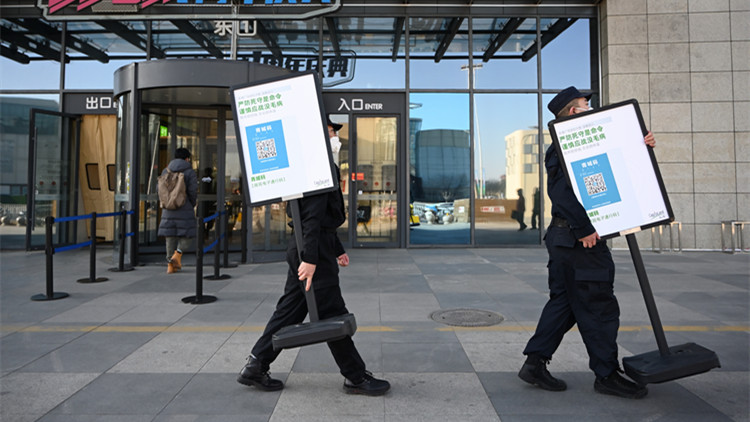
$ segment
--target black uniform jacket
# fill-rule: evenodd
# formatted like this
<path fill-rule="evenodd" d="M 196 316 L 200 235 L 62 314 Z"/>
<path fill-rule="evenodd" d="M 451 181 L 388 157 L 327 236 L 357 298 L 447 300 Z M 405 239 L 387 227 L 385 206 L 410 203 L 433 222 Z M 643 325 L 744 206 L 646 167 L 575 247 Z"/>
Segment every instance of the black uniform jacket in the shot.
<path fill-rule="evenodd" d="M 343 224 L 346 219 L 341 189 L 336 190 L 299 199 L 302 228 L 302 244 L 300 248 L 302 261 L 312 264 L 318 265 L 321 258 L 321 248 L 326 248 L 326 252 L 333 253 L 335 258 L 346 252 L 336 233 L 336 229 Z M 287 206 L 287 215 L 291 218 L 291 209 Z M 293 222 L 288 223 L 293 227 Z"/>
<path fill-rule="evenodd" d="M 545 165 L 548 177 L 547 182 L 548 194 L 552 202 L 551 215 L 555 217 L 567 220 L 575 240 L 583 238 L 595 232 L 596 231 L 589 218 L 584 208 L 578 200 L 572 188 L 568 183 L 560 160 L 554 145 L 551 145 L 546 152 L 545 159 Z"/>

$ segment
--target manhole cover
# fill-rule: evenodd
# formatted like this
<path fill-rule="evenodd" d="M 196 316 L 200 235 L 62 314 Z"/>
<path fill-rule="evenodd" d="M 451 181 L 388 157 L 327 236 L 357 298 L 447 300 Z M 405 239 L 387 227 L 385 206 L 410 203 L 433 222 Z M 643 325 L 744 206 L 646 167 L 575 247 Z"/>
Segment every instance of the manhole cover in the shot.
<path fill-rule="evenodd" d="M 498 324 L 504 320 L 503 316 L 494 312 L 484 310 L 459 308 L 459 309 L 438 310 L 431 313 L 430 318 L 435 321 L 449 325 L 458 326 L 469 327 L 490 326 Z"/>

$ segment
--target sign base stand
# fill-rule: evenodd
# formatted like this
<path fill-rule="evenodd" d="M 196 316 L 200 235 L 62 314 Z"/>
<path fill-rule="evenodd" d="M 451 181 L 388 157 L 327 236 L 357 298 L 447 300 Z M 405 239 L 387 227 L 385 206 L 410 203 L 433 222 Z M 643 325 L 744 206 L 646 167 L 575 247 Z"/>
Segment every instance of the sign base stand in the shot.
<path fill-rule="evenodd" d="M 635 381 L 641 384 L 660 383 L 703 373 L 720 366 L 719 359 L 715 352 L 694 343 L 688 343 L 678 346 L 668 347 L 662 324 L 659 317 L 654 298 L 635 236 L 633 233 L 626 235 L 628 244 L 652 326 L 659 350 L 623 358 L 623 365 L 625 373 Z"/>
<path fill-rule="evenodd" d="M 308 291 L 304 291 L 310 317 L 310 322 L 286 326 L 272 336 L 272 341 L 274 350 L 284 349 L 337 340 L 354 334 L 357 328 L 355 316 L 350 313 L 323 320 L 319 320 L 316 301 L 313 287 Z M 302 247 L 302 226 L 298 199 L 289 201 L 293 221 L 295 238 L 299 252 Z"/>
<path fill-rule="evenodd" d="M 660 383 L 690 376 L 706 372 L 714 368 L 720 367 L 720 363 L 716 353 L 695 343 L 687 343 L 681 345 L 669 347 L 667 355 L 663 355 L 658 350 L 629 357 L 623 358 L 623 365 L 625 373 L 632 379 L 641 384 Z"/>

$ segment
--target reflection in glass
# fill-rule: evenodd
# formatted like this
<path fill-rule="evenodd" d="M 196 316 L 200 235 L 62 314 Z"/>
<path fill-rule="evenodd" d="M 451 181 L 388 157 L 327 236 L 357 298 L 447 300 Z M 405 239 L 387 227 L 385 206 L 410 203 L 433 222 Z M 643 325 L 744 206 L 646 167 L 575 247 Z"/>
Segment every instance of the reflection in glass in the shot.
<path fill-rule="evenodd" d="M 458 18 L 411 18 L 409 22 L 410 26 L 410 70 L 409 79 L 411 88 L 443 89 L 454 88 L 466 89 L 467 85 L 467 74 L 462 70 L 462 66 L 468 65 L 467 53 L 468 49 L 468 19 Z M 452 31 L 455 26 L 458 27 L 454 37 Z"/>
<path fill-rule="evenodd" d="M 159 243 L 157 235 L 159 221 L 161 217 L 161 208 L 158 201 L 157 186 L 157 179 L 161 172 L 169 164 L 168 148 L 170 137 L 169 131 L 171 119 L 168 109 L 153 109 L 148 111 L 141 117 L 142 131 L 140 149 L 141 160 L 144 165 L 140 165 L 140 182 L 139 199 L 142 211 L 139 215 L 140 223 L 139 232 L 141 237 L 138 242 L 142 245 L 155 245 Z"/>
<path fill-rule="evenodd" d="M 225 191 L 225 208 L 227 212 L 228 224 L 228 235 L 231 249 L 237 249 L 241 247 L 242 211 L 242 207 L 244 199 L 242 188 L 242 173 L 238 148 L 235 132 L 235 128 L 231 112 L 226 113 L 227 119 L 225 122 L 226 145 L 224 185 Z"/>
<path fill-rule="evenodd" d="M 349 239 L 349 227 L 350 199 L 350 188 L 352 179 L 350 174 L 351 168 L 350 158 L 352 149 L 350 139 L 350 132 L 349 115 L 345 114 L 329 114 L 329 117 L 333 123 L 341 124 L 342 128 L 337 133 L 341 146 L 339 152 L 339 182 L 345 205 L 344 207 L 346 220 L 342 225 L 337 228 L 337 233 L 341 242 L 348 245 Z"/>
<path fill-rule="evenodd" d="M 472 20 L 474 65 L 479 67 L 475 72 L 475 80 L 474 87 L 479 89 L 518 88 L 537 88 L 537 72 L 536 43 L 536 18 L 476 18 Z"/>
<path fill-rule="evenodd" d="M 483 245 L 506 244 L 537 244 L 540 238 L 538 213 L 540 209 L 539 196 L 539 156 L 537 116 L 537 94 L 476 94 L 475 99 L 476 112 L 475 133 L 475 242 Z"/>
<path fill-rule="evenodd" d="M 2 184 L 0 200 L 0 237 L 3 248 L 24 249 L 26 228 L 17 224 L 17 220 L 23 221 L 27 208 L 27 198 L 28 182 L 30 108 L 57 111 L 59 107 L 57 99 L 59 95 L 28 95 L 0 95 L 0 124 L 2 131 L 0 138 L 0 180 Z M 51 210 L 40 210 L 36 217 L 36 224 L 31 225 L 31 243 L 35 248 L 45 244 L 43 220 L 45 216 L 50 215 Z M 55 145 L 60 145 L 58 119 L 38 115 L 37 129 L 41 136 L 57 135 Z M 9 73 L 4 71 L 2 80 L 8 79 Z M 1 65 L 6 65 L 4 60 Z"/>
<path fill-rule="evenodd" d="M 414 244 L 468 244 L 470 240 L 470 147 L 468 94 L 456 93 L 427 93 L 425 94 L 411 94 L 410 99 L 410 204 L 414 215 L 419 218 L 420 224 L 410 229 L 410 242 Z"/>
<path fill-rule="evenodd" d="M 356 231 L 357 244 L 376 243 L 392 243 L 397 241 L 397 205 L 396 158 L 398 131 L 396 117 L 361 117 L 356 119 L 357 157 L 355 178 L 356 188 L 356 216 L 357 220 Z"/>
<path fill-rule="evenodd" d="M 543 48 L 542 52 L 545 65 L 542 66 L 542 86 L 546 89 L 561 89 L 573 85 L 580 89 L 591 89 L 592 85 L 591 58 L 596 52 L 591 52 L 590 28 L 591 22 L 587 19 L 541 19 L 542 31 L 563 31 Z M 549 64 L 564 64 L 565 71 L 561 71 L 561 66 Z"/>

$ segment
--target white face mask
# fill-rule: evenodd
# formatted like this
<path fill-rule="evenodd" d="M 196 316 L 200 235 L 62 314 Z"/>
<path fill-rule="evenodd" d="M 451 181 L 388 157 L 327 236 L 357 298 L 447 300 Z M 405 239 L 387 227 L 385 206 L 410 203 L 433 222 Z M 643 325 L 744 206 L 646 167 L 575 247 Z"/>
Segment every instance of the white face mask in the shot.
<path fill-rule="evenodd" d="M 341 143 L 338 136 L 334 136 L 329 138 L 334 162 L 337 165 L 339 165 L 339 152 L 341 147 Z"/>
<path fill-rule="evenodd" d="M 573 108 L 578 112 L 580 113 L 588 111 L 593 110 L 593 108 L 589 107 L 588 108 L 578 107 Z"/>

